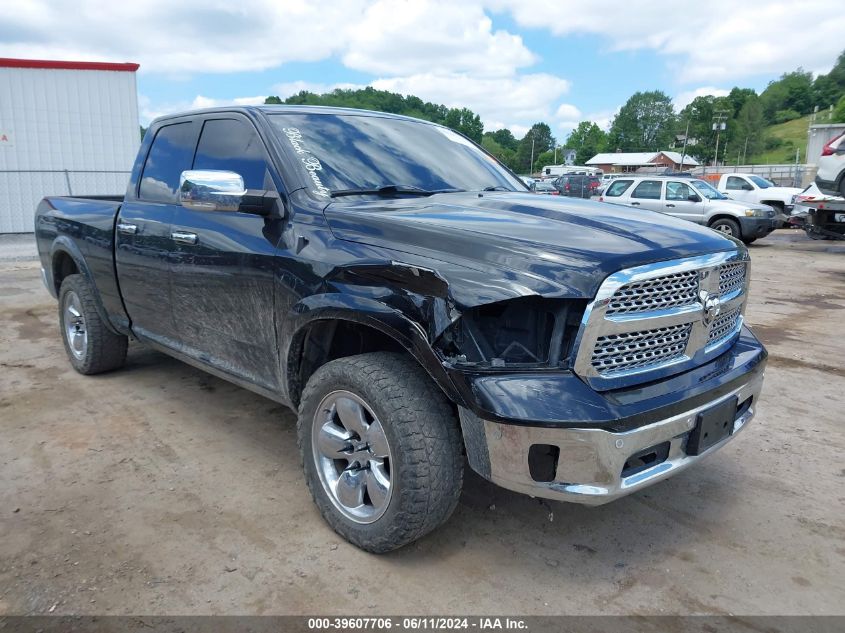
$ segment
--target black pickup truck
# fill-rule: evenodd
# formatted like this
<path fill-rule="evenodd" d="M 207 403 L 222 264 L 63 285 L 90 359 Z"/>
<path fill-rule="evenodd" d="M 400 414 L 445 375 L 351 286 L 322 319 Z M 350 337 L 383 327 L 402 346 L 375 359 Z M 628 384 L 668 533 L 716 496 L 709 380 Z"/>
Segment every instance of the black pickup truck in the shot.
<path fill-rule="evenodd" d="M 465 464 L 494 483 L 529 495 L 596 505 L 669 477 L 725 444 L 752 418 L 760 392 L 767 352 L 743 323 L 749 278 L 747 250 L 742 244 L 709 229 L 662 215 L 595 202 L 531 195 L 517 177 L 470 140 L 440 125 L 382 113 L 313 107 L 246 107 L 204 110 L 160 118 L 151 125 L 142 144 L 124 198 L 47 197 L 41 202 L 34 220 L 45 285 L 58 300 L 61 331 L 71 364 L 85 375 L 123 366 L 131 338 L 287 405 L 297 412 L 299 446 L 308 486 L 323 517 L 339 534 L 368 551 L 384 552 L 414 541 L 446 521 L 459 501 Z"/>

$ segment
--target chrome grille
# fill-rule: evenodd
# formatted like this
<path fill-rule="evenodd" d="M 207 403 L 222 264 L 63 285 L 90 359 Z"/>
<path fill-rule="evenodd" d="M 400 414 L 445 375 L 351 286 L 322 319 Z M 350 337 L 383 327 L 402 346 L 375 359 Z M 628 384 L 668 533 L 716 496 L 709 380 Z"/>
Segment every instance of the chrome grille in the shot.
<path fill-rule="evenodd" d="M 736 328 L 739 319 L 741 315 L 741 308 L 736 308 L 716 318 L 713 323 L 708 338 L 708 345 L 714 344 L 731 335 Z"/>
<path fill-rule="evenodd" d="M 691 323 L 648 330 L 603 336 L 597 339 L 592 358 L 592 364 L 600 373 L 605 374 L 645 367 L 655 364 L 662 364 L 678 358 L 684 355 L 691 330 Z"/>
<path fill-rule="evenodd" d="M 615 292 L 608 306 L 606 314 L 611 314 L 636 313 L 694 304 L 698 298 L 698 273 L 695 269 L 654 278 L 625 285 Z"/>
<path fill-rule="evenodd" d="M 746 295 L 748 269 L 746 252 L 727 252 L 662 262 L 623 270 L 606 278 L 586 311 L 577 337 L 573 369 L 597 389 L 609 389 L 623 387 L 685 370 L 709 361 L 724 350 L 731 342 L 741 322 Z"/>
<path fill-rule="evenodd" d="M 745 283 L 747 266 L 745 262 L 737 262 L 719 266 L 719 294 L 723 296 L 742 288 Z"/>

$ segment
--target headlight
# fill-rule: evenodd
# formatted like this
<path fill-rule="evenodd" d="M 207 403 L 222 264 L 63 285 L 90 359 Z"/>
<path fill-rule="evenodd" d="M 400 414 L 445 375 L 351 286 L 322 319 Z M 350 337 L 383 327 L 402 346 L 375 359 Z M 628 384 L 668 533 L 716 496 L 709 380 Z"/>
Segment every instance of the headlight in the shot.
<path fill-rule="evenodd" d="M 538 297 L 525 297 L 475 307 L 464 312 L 461 317 L 446 330 L 435 345 L 446 360 L 454 364 L 492 369 L 547 366 L 561 367 L 566 365 L 587 301 L 550 299 Z"/>
<path fill-rule="evenodd" d="M 768 213 L 764 210 L 760 209 L 746 209 L 745 212 L 746 217 L 767 217 Z"/>

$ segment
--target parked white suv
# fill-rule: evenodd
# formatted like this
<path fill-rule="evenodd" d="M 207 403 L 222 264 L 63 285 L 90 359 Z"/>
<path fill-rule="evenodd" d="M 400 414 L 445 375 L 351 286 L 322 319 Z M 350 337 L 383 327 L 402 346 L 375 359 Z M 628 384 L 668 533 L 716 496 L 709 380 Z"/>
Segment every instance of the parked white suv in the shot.
<path fill-rule="evenodd" d="M 826 143 L 818 160 L 818 171 L 815 181 L 820 190 L 827 195 L 840 196 L 845 197 L 845 133 Z"/>
<path fill-rule="evenodd" d="M 778 227 L 777 212 L 769 206 L 732 200 L 703 180 L 676 177 L 633 176 L 618 179 L 610 184 L 598 200 L 653 210 L 704 225 L 737 238 L 748 244 L 759 238 L 764 237 Z"/>

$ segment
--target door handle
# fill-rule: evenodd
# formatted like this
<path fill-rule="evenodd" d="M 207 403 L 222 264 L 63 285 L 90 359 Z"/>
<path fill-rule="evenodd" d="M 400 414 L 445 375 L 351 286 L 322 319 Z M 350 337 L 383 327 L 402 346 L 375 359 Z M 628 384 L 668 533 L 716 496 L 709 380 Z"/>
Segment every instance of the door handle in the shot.
<path fill-rule="evenodd" d="M 197 243 L 199 237 L 195 233 L 179 231 L 171 232 L 171 237 L 175 242 L 187 244 L 192 245 Z"/>
<path fill-rule="evenodd" d="M 671 203 L 667 203 L 666 206 L 666 207 L 670 207 L 674 208 L 675 206 L 675 205 Z"/>
<path fill-rule="evenodd" d="M 133 235 L 137 233 L 137 225 L 123 222 L 119 222 L 117 225 L 118 232 L 126 234 Z"/>
<path fill-rule="evenodd" d="M 631 202 L 629 203 L 633 206 L 638 206 L 641 204 L 638 202 Z"/>

